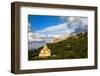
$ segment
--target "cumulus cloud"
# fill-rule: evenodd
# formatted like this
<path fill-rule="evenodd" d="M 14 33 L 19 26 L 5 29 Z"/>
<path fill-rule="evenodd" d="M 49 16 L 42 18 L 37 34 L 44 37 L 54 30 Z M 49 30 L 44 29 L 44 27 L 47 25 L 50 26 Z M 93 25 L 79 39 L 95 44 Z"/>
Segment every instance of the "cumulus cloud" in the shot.
<path fill-rule="evenodd" d="M 50 39 L 57 37 L 62 37 L 66 35 L 71 35 L 69 34 L 76 33 L 86 31 L 88 30 L 88 26 L 87 28 L 88 24 L 88 18 L 86 17 L 62 17 L 60 18 L 65 20 L 65 22 L 60 24 L 47 27 L 41 30 L 36 30 L 38 31 L 32 32 L 30 31 L 31 29 L 31 25 L 29 22 L 28 25 L 29 29 L 29 40 L 33 41 L 37 39 L 37 40 L 41 40 L 41 41 L 49 38 Z"/>
<path fill-rule="evenodd" d="M 41 30 L 35 32 L 48 32 L 55 31 L 63 29 L 67 28 L 66 27 L 66 23 L 62 24 L 61 24 L 48 27 Z"/>
<path fill-rule="evenodd" d="M 60 17 L 60 19 L 64 20 L 68 27 L 75 30 L 74 31 L 81 32 L 84 30 L 84 31 L 87 31 L 88 28 L 88 18 L 87 17 L 76 17 L 76 16 L 69 16 L 69 17 Z M 81 29 L 81 30 L 80 29 Z M 79 31 L 80 30 L 80 31 Z"/>
<path fill-rule="evenodd" d="M 54 25 L 44 28 L 40 30 L 34 31 L 36 32 L 31 32 L 31 25 L 32 24 L 28 23 L 29 39 L 29 46 L 33 45 L 30 43 L 34 41 L 35 41 L 39 42 L 37 41 L 49 42 L 54 38 L 58 37 L 62 37 L 61 38 L 65 36 L 69 36 L 70 34 L 75 33 L 86 31 L 88 30 L 88 18 L 86 17 L 77 17 L 71 16 L 73 17 L 60 17 L 60 19 L 64 20 L 64 23 L 58 24 L 59 25 Z M 34 44 L 34 48 L 37 46 L 39 45 L 37 45 L 35 46 Z"/>
<path fill-rule="evenodd" d="M 65 22 L 60 24 L 48 27 L 41 30 L 35 31 L 38 33 L 44 33 L 46 35 L 47 34 L 51 34 L 52 35 L 56 34 L 61 35 L 59 34 L 66 35 L 64 34 L 68 35 L 74 32 L 80 32 L 87 31 L 88 23 L 88 18 L 86 17 L 61 17 L 59 18 L 64 19 Z"/>
<path fill-rule="evenodd" d="M 62 23 L 64 24 L 60 24 L 48 27 L 38 31 L 35 32 L 40 33 L 46 33 L 44 34 L 48 33 L 51 34 L 49 33 L 54 34 L 59 34 L 64 33 L 68 34 L 72 32 L 73 32 L 73 30 L 68 28 L 66 23 Z"/>
<path fill-rule="evenodd" d="M 88 24 L 88 18 L 86 17 L 82 17 L 84 18 L 80 18 L 80 20 L 84 25 L 85 26 L 89 25 Z"/>

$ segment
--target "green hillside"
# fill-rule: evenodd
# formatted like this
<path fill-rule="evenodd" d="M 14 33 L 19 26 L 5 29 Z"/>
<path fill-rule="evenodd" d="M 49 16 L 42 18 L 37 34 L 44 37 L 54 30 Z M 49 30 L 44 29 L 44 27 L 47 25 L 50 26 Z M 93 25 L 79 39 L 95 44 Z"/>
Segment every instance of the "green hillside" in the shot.
<path fill-rule="evenodd" d="M 50 49 L 52 53 L 51 57 L 45 58 L 47 59 L 72 59 L 83 58 L 87 58 L 88 56 L 88 50 L 87 52 L 88 46 L 87 48 L 88 43 L 87 38 L 88 40 L 87 36 L 87 32 L 83 33 L 80 33 L 75 36 L 72 36 L 68 38 L 67 39 L 57 43 L 49 43 L 47 44 L 49 49 Z M 40 51 L 43 47 L 36 49 L 33 51 L 34 50 L 29 50 L 28 53 L 28 60 L 37 60 L 41 59 L 39 58 L 38 57 Z M 44 59 L 44 58 L 40 58 L 43 59 Z"/>

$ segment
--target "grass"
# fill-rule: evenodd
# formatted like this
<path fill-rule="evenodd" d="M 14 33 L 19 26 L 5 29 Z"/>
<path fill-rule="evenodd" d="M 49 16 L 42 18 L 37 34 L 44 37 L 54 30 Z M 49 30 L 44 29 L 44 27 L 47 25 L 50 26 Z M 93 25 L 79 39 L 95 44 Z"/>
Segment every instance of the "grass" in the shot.
<path fill-rule="evenodd" d="M 47 44 L 49 49 L 51 50 L 51 54 L 53 54 L 49 57 L 45 58 L 39 58 L 38 56 L 40 52 L 40 50 L 44 47 L 41 47 L 37 49 L 33 50 L 29 50 L 28 53 L 28 60 L 44 60 L 59 59 L 72 59 L 87 58 L 88 56 L 88 46 L 87 48 L 88 42 L 87 33 L 86 31 L 83 35 L 82 33 L 77 34 L 77 38 L 74 36 L 72 36 L 68 38 L 67 39 L 57 43 L 49 43 Z"/>

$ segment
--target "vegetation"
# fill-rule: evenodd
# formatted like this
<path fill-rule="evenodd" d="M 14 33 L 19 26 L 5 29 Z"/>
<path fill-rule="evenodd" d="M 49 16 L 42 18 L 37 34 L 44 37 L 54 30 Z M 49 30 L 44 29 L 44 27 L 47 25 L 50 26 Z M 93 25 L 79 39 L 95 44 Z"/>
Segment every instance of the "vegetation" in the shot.
<path fill-rule="evenodd" d="M 40 50 L 44 47 L 41 47 L 37 49 L 33 50 L 29 50 L 28 53 L 28 60 L 40 60 L 44 59 L 42 60 L 47 59 L 72 59 L 83 58 L 87 58 L 88 56 L 88 42 L 87 38 L 88 40 L 87 36 L 87 32 L 83 33 L 80 33 L 75 36 L 71 36 L 69 37 L 65 40 L 61 41 L 57 43 L 49 43 L 47 44 L 49 49 L 51 50 L 52 55 L 50 57 L 46 58 L 40 58 L 38 57 L 40 52 Z"/>

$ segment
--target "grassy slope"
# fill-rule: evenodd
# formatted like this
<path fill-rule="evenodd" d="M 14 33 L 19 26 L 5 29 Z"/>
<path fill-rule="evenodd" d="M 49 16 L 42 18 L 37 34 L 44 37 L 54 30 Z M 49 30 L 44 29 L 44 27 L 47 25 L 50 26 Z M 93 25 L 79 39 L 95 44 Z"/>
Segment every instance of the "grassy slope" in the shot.
<path fill-rule="evenodd" d="M 70 37 L 67 39 L 57 43 L 51 43 L 47 44 L 49 48 L 50 50 L 51 48 L 52 56 L 47 59 L 70 59 L 83 58 L 87 58 L 87 48 L 88 50 L 87 45 L 87 33 L 84 34 L 80 33 L 81 34 L 77 34 L 77 36 L 78 38 L 73 37 L 75 36 L 71 37 Z M 32 60 L 36 60 L 41 58 L 35 58 L 38 57 L 40 50 L 44 47 L 40 47 L 42 48 L 37 49 L 33 51 L 34 50 L 31 50 L 28 52 L 29 58 L 27 59 Z"/>

